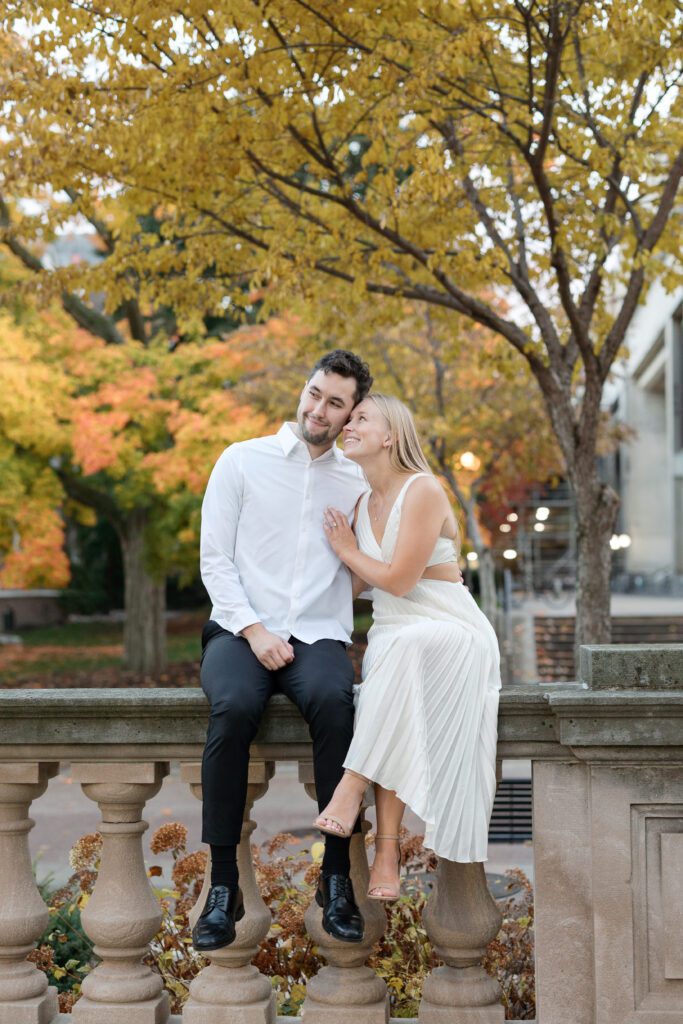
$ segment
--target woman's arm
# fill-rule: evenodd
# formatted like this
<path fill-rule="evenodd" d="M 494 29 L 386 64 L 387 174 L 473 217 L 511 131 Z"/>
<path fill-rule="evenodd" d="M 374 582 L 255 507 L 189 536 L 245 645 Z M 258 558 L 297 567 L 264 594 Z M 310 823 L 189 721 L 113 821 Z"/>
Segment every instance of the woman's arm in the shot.
<path fill-rule="evenodd" d="M 391 563 L 376 560 L 358 550 L 356 539 L 344 514 L 334 509 L 326 510 L 324 526 L 327 537 L 334 551 L 353 573 L 368 584 L 400 597 L 409 592 L 422 576 L 448 513 L 448 501 L 437 479 L 426 477 L 414 482 L 405 496 L 396 546 Z"/>

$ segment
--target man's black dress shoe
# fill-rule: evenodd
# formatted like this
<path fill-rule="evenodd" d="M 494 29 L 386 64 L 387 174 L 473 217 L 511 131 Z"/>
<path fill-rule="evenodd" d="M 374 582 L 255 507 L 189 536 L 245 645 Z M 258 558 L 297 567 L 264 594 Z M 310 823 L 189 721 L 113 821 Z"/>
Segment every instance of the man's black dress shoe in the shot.
<path fill-rule="evenodd" d="M 316 901 L 323 909 L 322 925 L 325 931 L 334 938 L 346 942 L 361 942 L 364 934 L 364 921 L 355 900 L 351 880 L 346 874 L 332 874 L 325 877 L 321 876 L 316 894 Z"/>
<path fill-rule="evenodd" d="M 245 912 L 241 888 L 222 885 L 214 885 L 210 889 L 204 909 L 192 932 L 193 947 L 198 951 L 206 951 L 219 949 L 232 943 L 235 938 L 235 922 L 241 920 Z"/>

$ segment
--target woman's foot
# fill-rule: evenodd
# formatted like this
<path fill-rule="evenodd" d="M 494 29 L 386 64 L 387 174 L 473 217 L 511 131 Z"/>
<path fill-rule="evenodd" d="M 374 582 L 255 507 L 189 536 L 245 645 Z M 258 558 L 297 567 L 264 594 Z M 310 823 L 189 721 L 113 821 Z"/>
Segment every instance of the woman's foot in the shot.
<path fill-rule="evenodd" d="M 365 778 L 353 772 L 346 770 L 340 782 L 337 786 L 329 803 L 316 819 L 314 823 L 315 827 L 328 834 L 350 838 L 357 819 L 368 782 Z"/>
<path fill-rule="evenodd" d="M 397 899 L 400 894 L 400 856 L 399 837 L 395 835 L 375 835 L 375 857 L 370 872 L 368 891 L 368 898 L 372 899 L 388 901 Z"/>

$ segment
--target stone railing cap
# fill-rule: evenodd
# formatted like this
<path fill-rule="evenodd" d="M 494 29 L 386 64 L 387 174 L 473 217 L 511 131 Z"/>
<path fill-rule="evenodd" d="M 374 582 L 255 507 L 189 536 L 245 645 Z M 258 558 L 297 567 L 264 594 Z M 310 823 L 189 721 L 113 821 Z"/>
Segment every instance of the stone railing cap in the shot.
<path fill-rule="evenodd" d="M 624 645 L 583 645 L 580 650 L 580 681 L 593 690 L 623 689 L 630 690 L 648 689 L 657 690 L 683 690 L 683 644 L 628 644 Z"/>

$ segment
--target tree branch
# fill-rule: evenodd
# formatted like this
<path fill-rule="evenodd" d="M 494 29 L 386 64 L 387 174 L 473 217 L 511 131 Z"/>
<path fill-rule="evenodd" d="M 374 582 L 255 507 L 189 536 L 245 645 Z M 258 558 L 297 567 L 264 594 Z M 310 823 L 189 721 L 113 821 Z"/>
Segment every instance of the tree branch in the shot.
<path fill-rule="evenodd" d="M 124 527 L 124 519 L 119 508 L 109 495 L 86 482 L 82 477 L 62 467 L 56 467 L 54 470 L 69 497 L 78 502 L 97 511 L 120 533 Z"/>
<path fill-rule="evenodd" d="M 85 303 L 76 295 L 64 289 L 61 294 L 61 301 L 64 309 L 78 325 L 104 340 L 108 344 L 123 344 L 125 339 L 120 333 L 111 319 Z M 48 273 L 42 261 L 25 246 L 12 234 L 9 210 L 4 199 L 0 198 L 0 225 L 5 243 L 13 254 L 33 273 Z"/>
<path fill-rule="evenodd" d="M 605 380 L 616 355 L 624 340 L 625 334 L 634 313 L 645 282 L 645 271 L 642 263 L 635 266 L 631 273 L 622 305 L 600 352 L 599 361 L 601 380 Z M 652 253 L 666 226 L 677 196 L 683 173 L 683 149 L 682 147 L 672 165 L 663 188 L 658 208 L 642 237 L 642 241 L 635 254 L 636 264 L 640 255 Z"/>

